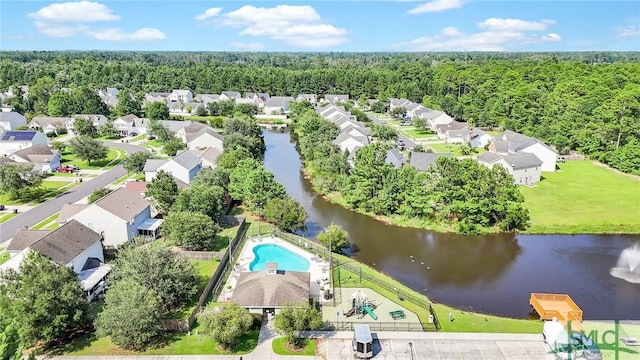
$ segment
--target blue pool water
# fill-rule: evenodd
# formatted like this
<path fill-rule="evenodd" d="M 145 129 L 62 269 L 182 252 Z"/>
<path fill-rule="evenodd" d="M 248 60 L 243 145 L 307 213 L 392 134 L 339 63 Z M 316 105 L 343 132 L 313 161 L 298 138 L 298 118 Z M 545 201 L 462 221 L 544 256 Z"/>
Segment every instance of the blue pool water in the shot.
<path fill-rule="evenodd" d="M 309 261 L 297 254 L 277 245 L 271 244 L 262 244 L 254 247 L 253 251 L 255 255 L 255 259 L 250 263 L 249 268 L 250 271 L 259 271 L 264 270 L 267 263 L 272 262 L 278 262 L 278 270 L 284 270 L 302 272 L 307 272 L 310 266 Z"/>

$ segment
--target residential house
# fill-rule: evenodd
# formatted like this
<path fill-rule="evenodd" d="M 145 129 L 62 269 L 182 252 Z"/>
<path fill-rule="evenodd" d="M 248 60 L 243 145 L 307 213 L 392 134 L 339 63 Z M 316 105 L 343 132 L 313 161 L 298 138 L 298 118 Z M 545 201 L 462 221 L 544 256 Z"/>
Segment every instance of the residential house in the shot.
<path fill-rule="evenodd" d="M 354 136 L 348 133 L 341 133 L 332 143 L 338 146 L 342 152 L 347 151 L 352 154 L 356 148 L 359 147 L 365 146 L 369 144 L 369 140 L 367 136 L 363 135 L 359 136 Z"/>
<path fill-rule="evenodd" d="M 502 154 L 487 152 L 482 154 L 478 158 L 478 162 L 481 164 L 491 168 L 496 165 L 496 164 L 505 168 L 513 177 L 515 185 L 525 185 L 532 186 L 541 180 L 541 169 L 543 162 L 535 154 L 526 152 Z"/>
<path fill-rule="evenodd" d="M 217 167 L 217 160 L 223 152 L 216 148 L 212 147 L 208 147 L 203 149 L 197 149 L 187 150 L 190 152 L 201 160 L 203 169 L 210 168 L 212 169 Z"/>
<path fill-rule="evenodd" d="M 72 217 L 74 215 L 84 209 L 89 205 L 86 204 L 63 204 L 62 208 L 58 214 L 57 223 L 61 226 L 67 223 Z"/>
<path fill-rule="evenodd" d="M 29 123 L 28 128 L 39 131 L 45 134 L 52 133 L 57 134 L 60 128 L 64 128 L 68 131 L 71 131 L 73 129 L 73 125 L 74 119 L 67 117 L 46 117 L 34 117 Z"/>
<path fill-rule="evenodd" d="M 401 107 L 405 109 L 406 111 L 406 105 L 410 103 L 411 102 L 407 99 L 401 98 L 400 99 L 396 98 L 390 98 L 389 101 L 389 111 L 392 111 L 396 109 Z"/>
<path fill-rule="evenodd" d="M 149 92 L 144 95 L 143 102 L 143 108 L 147 105 L 154 102 L 160 102 L 167 103 L 169 100 L 169 98 L 172 93 L 166 92 Z"/>
<path fill-rule="evenodd" d="M 171 102 L 175 102 L 190 103 L 193 101 L 193 95 L 191 91 L 189 90 L 173 90 L 173 92 L 168 96 L 168 100 Z"/>
<path fill-rule="evenodd" d="M 520 134 L 510 130 L 506 130 L 501 136 L 494 137 L 494 141 L 489 146 L 489 151 L 502 154 L 523 152 L 528 153 L 535 154 L 537 158 L 542 161 L 542 171 L 556 171 L 557 152 L 547 145 L 535 138 Z"/>
<path fill-rule="evenodd" d="M 224 137 L 207 125 L 194 121 L 186 124 L 175 132 L 176 136 L 182 140 L 186 144 L 188 149 L 202 149 L 212 147 L 222 151 L 223 149 L 223 145 Z"/>
<path fill-rule="evenodd" d="M 220 95 L 219 99 L 221 100 L 219 101 L 234 100 L 237 98 L 240 98 L 241 96 L 240 92 L 236 91 L 223 91 Z"/>
<path fill-rule="evenodd" d="M 406 111 L 405 113 L 411 118 L 417 118 L 419 113 L 417 113 L 417 111 L 425 109 L 423 106 L 414 102 L 409 102 L 402 107 L 404 107 Z"/>
<path fill-rule="evenodd" d="M 349 100 L 349 95 L 345 94 L 326 94 L 324 97 L 324 101 L 334 104 L 338 102 L 348 102 Z"/>
<path fill-rule="evenodd" d="M 119 90 L 115 88 L 105 88 L 107 89 L 102 89 L 98 90 L 98 94 L 102 101 L 104 103 L 111 108 L 115 108 L 117 106 L 118 102 L 118 98 Z"/>
<path fill-rule="evenodd" d="M 170 174 L 175 178 L 186 184 L 190 184 L 191 181 L 202 168 L 202 161 L 197 156 L 186 150 L 179 153 L 175 156 L 167 160 L 148 159 L 143 170 L 145 173 L 145 181 L 151 182 L 159 171 L 164 171 Z"/>
<path fill-rule="evenodd" d="M 276 96 L 268 98 L 264 104 L 263 110 L 264 114 L 270 115 L 275 114 L 281 114 L 289 111 L 289 103 L 295 100 L 291 97 L 285 97 Z"/>
<path fill-rule="evenodd" d="M 404 165 L 404 155 L 396 148 L 392 148 L 387 151 L 385 159 L 385 163 L 392 165 L 394 168 L 398 169 Z"/>
<path fill-rule="evenodd" d="M 102 294 L 105 289 L 106 277 L 111 270 L 111 266 L 104 263 L 104 255 L 101 235 L 80 222 L 72 220 L 57 229 L 47 233 L 37 230 L 21 230 L 16 244 L 11 246 L 14 251 L 22 247 L 21 251 L 0 267 L 0 271 L 10 267 L 19 272 L 19 265 L 26 256 L 32 251 L 40 254 L 55 263 L 69 268 L 79 276 L 81 285 L 89 301 L 93 300 L 95 296 Z M 33 234 L 25 234 L 31 232 Z"/>
<path fill-rule="evenodd" d="M 445 139 L 447 138 L 447 132 L 451 130 L 466 130 L 468 132 L 467 124 L 463 122 L 459 122 L 454 120 L 446 124 L 440 124 L 435 127 L 436 135 L 437 133 L 438 138 Z M 466 133 L 465 135 L 465 140 L 466 138 Z"/>
<path fill-rule="evenodd" d="M 136 195 L 138 197 L 142 198 L 146 198 L 146 194 L 148 182 L 144 181 L 136 180 L 134 181 L 127 181 L 125 185 L 125 189 Z"/>
<path fill-rule="evenodd" d="M 92 124 L 95 129 L 97 129 L 108 122 L 108 118 L 104 115 L 100 114 L 76 114 L 72 116 L 73 119 L 77 119 L 81 118 L 89 120 Z M 71 131 L 73 129 L 72 125 L 71 127 Z"/>
<path fill-rule="evenodd" d="M 16 231 L 13 237 L 6 248 L 10 255 L 11 258 L 16 255 L 31 245 L 40 240 L 51 232 L 51 230 L 33 230 L 25 228 L 21 228 Z"/>
<path fill-rule="evenodd" d="M 257 103 L 255 99 L 245 98 L 236 98 L 234 101 L 235 105 L 248 104 L 257 106 Z M 262 102 L 262 105 L 264 105 L 264 102 Z"/>
<path fill-rule="evenodd" d="M 410 158 L 409 165 L 413 167 L 419 171 L 426 171 L 432 166 L 436 163 L 437 159 L 441 157 L 450 157 L 450 154 L 433 153 L 421 152 L 410 152 Z"/>
<path fill-rule="evenodd" d="M 136 236 L 144 234 L 143 224 L 151 217 L 151 204 L 145 199 L 134 196 L 129 191 L 124 188 L 120 188 L 115 190 L 78 212 L 72 215 L 68 220 L 76 220 L 81 223 L 104 236 L 104 245 L 117 247 L 124 244 Z M 158 229 L 156 226 L 156 235 Z"/>
<path fill-rule="evenodd" d="M 445 134 L 446 143 L 451 144 L 457 143 L 460 144 L 466 144 L 468 140 L 469 136 L 469 131 L 467 127 L 465 125 L 465 127 L 461 129 L 447 130 Z"/>
<path fill-rule="evenodd" d="M 194 101 L 197 102 L 204 104 L 205 108 L 208 103 L 215 102 L 219 102 L 220 100 L 220 95 L 216 94 L 199 94 L 195 96 Z"/>
<path fill-rule="evenodd" d="M 317 102 L 317 95 L 315 94 L 298 94 L 295 100 L 297 102 L 307 101 L 313 105 L 315 106 Z"/>
<path fill-rule="evenodd" d="M 249 99 L 254 101 L 252 102 L 258 106 L 258 108 L 262 108 L 266 102 L 270 97 L 271 96 L 267 93 L 256 93 L 249 92 L 245 93 L 245 99 Z M 236 104 L 238 104 L 237 98 L 236 100 Z"/>
<path fill-rule="evenodd" d="M 467 142 L 470 143 L 473 148 L 479 148 L 484 147 L 492 141 L 493 137 L 488 133 L 478 128 L 474 128 L 469 132 Z"/>
<path fill-rule="evenodd" d="M 11 131 L 15 130 L 19 127 L 28 125 L 26 119 L 22 114 L 12 111 L 0 111 L 0 133 L 7 131 Z"/>
<path fill-rule="evenodd" d="M 47 138 L 43 133 L 32 130 L 15 130 L 11 131 L 5 131 L 0 139 L 0 156 L 8 155 L 16 151 L 38 145 L 47 143 Z"/>
<path fill-rule="evenodd" d="M 195 114 L 198 107 L 204 105 L 197 102 L 186 102 L 188 103 L 180 102 L 169 102 L 168 107 L 169 113 L 173 115 L 185 115 L 187 116 Z"/>
<path fill-rule="evenodd" d="M 450 123 L 455 120 L 445 113 L 441 111 L 429 109 L 423 116 L 427 120 L 428 124 L 432 131 L 436 131 L 438 125 L 445 125 Z"/>
<path fill-rule="evenodd" d="M 45 173 L 55 172 L 56 167 L 60 166 L 61 162 L 61 151 L 50 148 L 48 144 L 39 144 L 34 146 L 16 151 L 8 156 L 9 158 L 17 163 L 30 163 L 34 165 L 34 170 Z"/>
<path fill-rule="evenodd" d="M 134 114 L 131 114 L 120 117 L 113 121 L 113 125 L 116 133 L 122 136 L 135 136 L 146 132 L 148 124 L 148 120 L 144 118 L 140 118 Z"/>

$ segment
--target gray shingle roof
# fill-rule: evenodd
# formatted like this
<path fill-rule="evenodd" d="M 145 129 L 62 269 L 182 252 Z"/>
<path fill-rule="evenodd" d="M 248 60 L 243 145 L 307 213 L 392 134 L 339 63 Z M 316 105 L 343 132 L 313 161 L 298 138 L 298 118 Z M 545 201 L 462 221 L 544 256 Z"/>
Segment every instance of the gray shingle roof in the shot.
<path fill-rule="evenodd" d="M 31 120 L 30 124 L 36 124 L 42 127 L 46 125 L 50 125 L 57 126 L 63 125 L 68 121 L 73 119 L 66 117 L 35 117 Z"/>
<path fill-rule="evenodd" d="M 431 165 L 435 164 L 436 160 L 441 157 L 450 157 L 450 154 L 431 153 L 423 152 L 412 152 L 410 158 L 409 165 L 414 167 L 417 171 L 424 171 L 428 170 Z"/>
<path fill-rule="evenodd" d="M 175 133 L 176 132 L 182 128 L 185 127 L 189 126 L 192 122 L 189 120 L 185 121 L 169 120 L 159 120 L 160 124 L 161 124 L 170 131 Z"/>
<path fill-rule="evenodd" d="M 495 150 L 495 152 L 500 153 L 505 153 L 509 152 L 509 143 L 508 141 L 500 140 L 494 140 L 493 142 L 493 146 Z"/>
<path fill-rule="evenodd" d="M 363 145 L 367 145 L 369 142 L 368 138 L 364 136 L 352 136 L 351 134 L 344 132 L 339 135 L 333 142 L 333 144 L 338 145 L 344 141 L 350 138 L 354 139 Z"/>
<path fill-rule="evenodd" d="M 235 99 L 236 98 L 240 98 L 241 96 L 240 92 L 236 91 L 224 91 L 220 94 L 226 95 L 227 97 Z"/>
<path fill-rule="evenodd" d="M 60 264 L 66 264 L 72 260 L 96 242 L 101 240 L 102 236 L 74 219 L 58 228 L 30 246 L 31 249 L 38 252 L 53 261 Z"/>
<path fill-rule="evenodd" d="M 201 164 L 201 160 L 196 156 L 190 152 L 185 150 L 178 154 L 168 161 L 172 160 L 186 169 L 190 170 Z"/>
<path fill-rule="evenodd" d="M 123 188 L 119 188 L 102 198 L 96 201 L 93 205 L 100 207 L 124 220 L 129 221 L 144 210 L 152 205 L 148 201 L 131 195 L 131 192 Z"/>
<path fill-rule="evenodd" d="M 403 160 L 404 157 L 402 153 L 396 148 L 392 148 L 388 150 L 388 154 L 389 153 L 397 159 L 399 160 Z"/>
<path fill-rule="evenodd" d="M 26 123 L 26 118 L 21 114 L 16 112 L 10 111 L 12 112 L 4 112 L 0 111 L 0 121 L 9 121 L 13 122 L 18 121 L 25 123 Z"/>
<path fill-rule="evenodd" d="M 119 118 L 121 119 L 128 123 L 134 122 L 134 124 L 136 120 L 140 118 L 134 114 L 130 114 L 126 115 Z"/>
<path fill-rule="evenodd" d="M 264 106 L 267 107 L 279 107 L 283 108 L 290 102 L 294 101 L 295 100 L 291 97 L 285 97 L 273 96 L 275 97 L 271 97 L 265 102 Z"/>
<path fill-rule="evenodd" d="M 504 160 L 515 169 L 529 168 L 543 165 L 542 162 L 536 155 L 529 153 L 521 152 L 516 154 L 509 154 L 504 157 Z"/>
<path fill-rule="evenodd" d="M 232 300 L 241 306 L 248 307 L 280 307 L 288 303 L 299 303 L 304 301 L 308 301 L 310 293 L 310 274 L 306 272 L 300 272 L 286 271 L 275 274 L 270 274 L 260 271 L 253 272 L 242 272 L 232 296 Z"/>
<path fill-rule="evenodd" d="M 11 241 L 7 247 L 7 251 L 20 251 L 30 246 L 41 239 L 45 236 L 52 232 L 49 230 L 38 230 L 22 229 L 18 229 L 14 235 Z"/>
<path fill-rule="evenodd" d="M 81 204 L 64 204 L 61 210 L 58 215 L 57 220 L 58 223 L 66 223 L 69 218 L 73 215 L 79 212 L 87 207 L 89 205 Z"/>
<path fill-rule="evenodd" d="M 30 147 L 19 150 L 13 153 L 13 154 L 24 158 L 33 155 L 46 155 L 52 157 L 60 151 L 51 149 L 48 144 L 39 144 Z"/>
<path fill-rule="evenodd" d="M 478 156 L 477 160 L 482 163 L 491 164 L 503 158 L 504 156 L 500 154 L 491 152 L 486 152 Z"/>
<path fill-rule="evenodd" d="M 167 162 L 167 160 L 157 159 L 147 159 L 144 166 L 143 171 L 144 172 L 151 172 L 155 171 L 162 165 Z"/>

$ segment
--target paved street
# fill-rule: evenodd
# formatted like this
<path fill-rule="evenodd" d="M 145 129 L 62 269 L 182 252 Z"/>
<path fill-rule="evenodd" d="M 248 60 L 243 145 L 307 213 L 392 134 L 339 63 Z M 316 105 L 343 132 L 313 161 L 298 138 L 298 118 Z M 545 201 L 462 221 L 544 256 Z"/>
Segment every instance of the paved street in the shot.
<path fill-rule="evenodd" d="M 11 219 L 0 224 L 0 245 L 10 239 L 18 229 L 26 227 L 31 227 L 55 213 L 60 211 L 63 205 L 69 203 L 74 203 L 87 196 L 96 189 L 107 185 L 126 174 L 122 165 L 118 165 L 105 173 L 82 184 L 23 213 Z M 127 143 L 115 143 L 107 143 L 110 146 L 122 149 L 130 153 L 141 151 L 149 151 L 145 148 Z"/>

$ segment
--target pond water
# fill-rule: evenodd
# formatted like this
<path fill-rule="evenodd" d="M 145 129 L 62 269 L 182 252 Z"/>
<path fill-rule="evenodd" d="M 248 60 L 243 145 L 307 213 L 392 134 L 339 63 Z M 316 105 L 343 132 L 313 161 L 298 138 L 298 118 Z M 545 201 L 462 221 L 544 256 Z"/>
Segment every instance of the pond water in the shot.
<path fill-rule="evenodd" d="M 585 319 L 640 319 L 640 285 L 610 275 L 610 270 L 616 266 L 622 251 L 640 242 L 640 235 L 531 235 L 493 234 L 485 236 L 467 236 L 386 225 L 369 217 L 355 213 L 327 201 L 313 192 L 310 182 L 302 176 L 300 159 L 291 136 L 287 133 L 264 131 L 266 146 L 265 165 L 286 188 L 288 193 L 302 204 L 308 213 L 307 228 L 303 235 L 312 238 L 333 221 L 349 232 L 352 241 L 360 248 L 352 257 L 367 264 L 440 302 L 457 307 L 487 313 L 522 318 L 528 317 L 532 309 L 528 303 L 530 292 L 568 293 L 583 310 Z"/>

